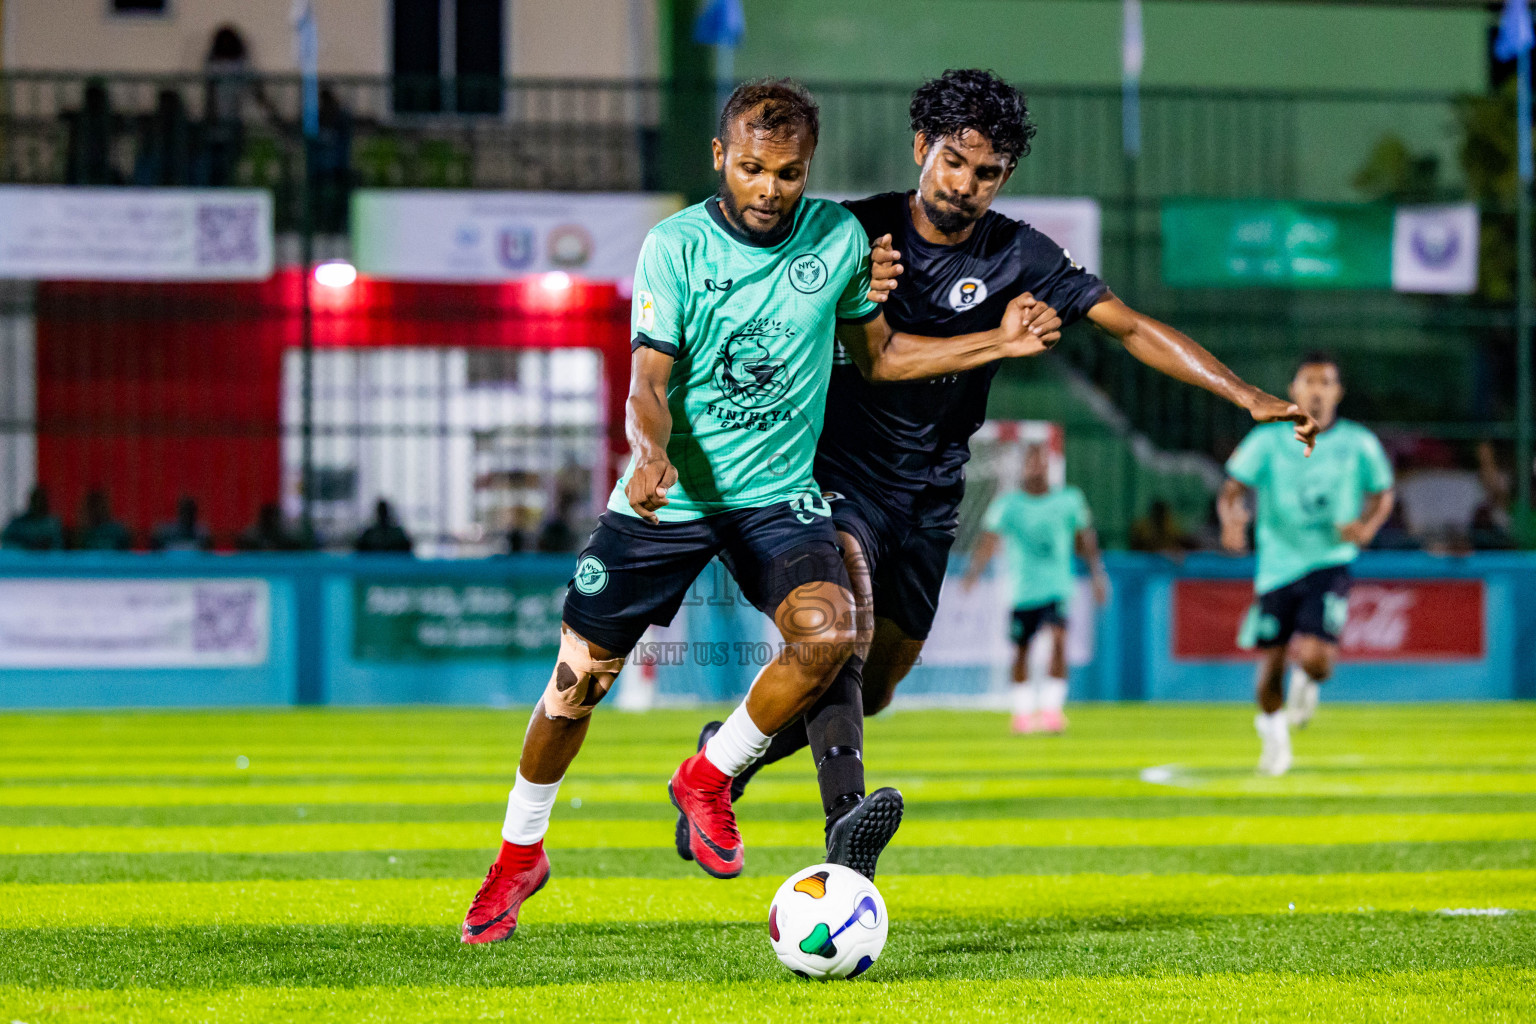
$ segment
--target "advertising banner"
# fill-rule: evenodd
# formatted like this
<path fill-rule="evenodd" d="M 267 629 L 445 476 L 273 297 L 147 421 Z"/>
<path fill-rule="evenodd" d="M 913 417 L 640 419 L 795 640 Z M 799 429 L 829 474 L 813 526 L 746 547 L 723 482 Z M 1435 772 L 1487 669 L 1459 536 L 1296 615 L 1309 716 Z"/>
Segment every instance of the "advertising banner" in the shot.
<path fill-rule="evenodd" d="M 113 668 L 201 668 L 263 665 L 268 657 L 270 630 L 270 585 L 263 579 L 13 579 L 0 579 L 0 668 L 108 669 Z"/>
<path fill-rule="evenodd" d="M 1484 582 L 1480 580 L 1372 579 L 1357 581 L 1350 592 L 1348 621 L 1340 642 L 1340 657 L 1346 662 L 1480 660 L 1486 655 Z M 1177 660 L 1252 660 L 1253 652 L 1239 649 L 1236 640 L 1241 623 L 1254 598 L 1250 582 L 1235 580 L 1184 579 L 1175 581 L 1171 655 Z"/>
<path fill-rule="evenodd" d="M 263 190 L 166 188 L 13 186 L 0 186 L 0 277 L 42 280 L 207 281 L 264 280 L 273 270 L 273 224 L 271 195 Z"/>
<path fill-rule="evenodd" d="M 592 280 L 631 279 L 645 234 L 661 220 L 682 208 L 682 200 L 674 195 L 360 189 L 352 197 L 352 240 L 354 260 L 361 273 L 384 279 L 445 282 L 498 282 L 551 271 L 563 271 Z"/>
<path fill-rule="evenodd" d="M 1162 205 L 1162 259 L 1164 283 L 1174 287 L 1251 287 L 1380 289 L 1432 293 L 1469 293 L 1477 287 L 1478 215 L 1472 204 L 1396 208 L 1379 204 L 1315 203 L 1259 200 L 1169 200 Z"/>
<path fill-rule="evenodd" d="M 565 590 L 564 579 L 556 586 L 547 582 L 466 583 L 461 581 L 402 581 L 359 578 L 353 582 L 354 623 L 353 656 L 357 661 L 398 663 L 499 659 L 539 655 L 552 656 L 558 651 L 560 618 Z"/>

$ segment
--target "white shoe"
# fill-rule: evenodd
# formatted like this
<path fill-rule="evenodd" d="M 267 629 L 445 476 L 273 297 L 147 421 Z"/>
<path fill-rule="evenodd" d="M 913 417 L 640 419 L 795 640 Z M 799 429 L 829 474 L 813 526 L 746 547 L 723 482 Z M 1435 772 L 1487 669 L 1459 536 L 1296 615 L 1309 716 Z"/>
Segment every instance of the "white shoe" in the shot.
<path fill-rule="evenodd" d="M 1292 728 L 1303 728 L 1309 723 L 1316 711 L 1320 698 L 1320 685 L 1302 673 L 1298 673 L 1293 677 L 1289 690 L 1286 707 L 1287 721 Z"/>
<path fill-rule="evenodd" d="M 1285 714 L 1280 711 L 1269 716 L 1261 712 L 1255 716 L 1254 725 L 1261 739 L 1262 749 L 1257 768 L 1261 774 L 1277 777 L 1285 774 L 1293 762 L 1288 726 Z"/>

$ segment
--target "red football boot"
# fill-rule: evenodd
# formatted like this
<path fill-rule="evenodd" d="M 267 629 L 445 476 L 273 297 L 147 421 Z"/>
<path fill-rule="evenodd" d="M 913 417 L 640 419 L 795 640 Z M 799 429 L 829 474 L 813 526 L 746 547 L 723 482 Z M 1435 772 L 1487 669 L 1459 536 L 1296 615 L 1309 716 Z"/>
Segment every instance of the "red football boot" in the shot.
<path fill-rule="evenodd" d="M 462 926 L 461 941 L 465 943 L 489 943 L 510 938 L 516 930 L 518 912 L 524 901 L 540 890 L 550 878 L 550 864 L 540 842 L 528 847 L 510 847 L 517 853 L 509 857 L 506 852 L 493 865 L 473 901 Z"/>
<path fill-rule="evenodd" d="M 682 763 L 668 784 L 669 796 L 687 824 L 688 848 L 693 858 L 706 873 L 718 878 L 733 878 L 742 873 L 744 854 L 731 803 L 730 788 L 732 779 L 712 764 L 702 750 Z"/>

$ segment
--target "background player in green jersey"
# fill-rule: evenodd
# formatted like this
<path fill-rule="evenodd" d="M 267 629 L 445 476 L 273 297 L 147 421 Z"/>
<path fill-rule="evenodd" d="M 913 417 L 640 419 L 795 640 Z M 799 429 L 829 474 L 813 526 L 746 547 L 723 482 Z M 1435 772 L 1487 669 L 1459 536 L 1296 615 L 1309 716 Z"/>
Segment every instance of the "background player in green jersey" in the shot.
<path fill-rule="evenodd" d="M 512 935 L 521 905 L 547 881 L 551 869 L 542 842 L 561 780 L 585 738 L 591 715 L 646 627 L 670 622 L 697 576 L 716 555 L 727 563 L 749 600 L 775 620 L 783 647 L 707 745 L 677 768 L 667 790 L 684 821 L 690 857 L 715 877 L 735 877 L 745 858 L 730 802 L 731 779 L 766 750 L 771 735 L 804 714 L 815 721 L 817 701 L 855 648 L 854 602 L 830 513 L 811 474 L 836 340 L 876 379 L 913 379 L 960 371 L 1002 357 L 1038 354 L 1055 338 L 1059 323 L 1027 294 L 1010 301 L 997 328 L 943 341 L 892 333 L 869 294 L 871 275 L 868 239 L 853 214 L 828 201 L 801 198 L 820 127 L 816 104 L 803 89 L 785 80 L 744 84 L 726 102 L 712 153 L 722 182 L 718 196 L 663 221 L 646 236 L 634 281 L 631 382 L 625 417 L 632 458 L 578 562 L 563 609 L 558 661 L 528 726 L 502 832 L 503 845 L 463 923 L 463 942 L 492 942 Z M 889 789 L 869 794 L 828 837 L 828 859 L 869 869 L 900 821 L 901 794 Z"/>
<path fill-rule="evenodd" d="M 1283 427 L 1259 426 L 1244 439 L 1227 463 L 1228 477 L 1218 501 L 1223 547 L 1237 554 L 1247 550 L 1249 492 L 1257 492 L 1255 602 L 1244 623 L 1239 645 L 1263 652 L 1255 690 L 1260 711 L 1254 722 L 1263 743 L 1259 771 L 1281 775 L 1291 766 L 1290 725 L 1306 725 L 1316 707 L 1319 684 L 1330 677 L 1346 618 L 1351 564 L 1390 516 L 1394 503 L 1392 467 L 1378 439 L 1362 425 L 1336 417 L 1344 391 L 1335 359 L 1325 353 L 1305 356 L 1289 388 L 1292 398 L 1321 426 L 1311 458 L 1302 458 Z M 1286 709 L 1283 685 L 1287 659 L 1294 659 L 1290 707 Z"/>
<path fill-rule="evenodd" d="M 1067 691 L 1066 668 L 1066 610 L 1075 586 L 1072 555 L 1078 553 L 1091 570 L 1096 603 L 1103 604 L 1108 594 L 1108 578 L 1100 561 L 1097 539 L 1084 493 L 1074 486 L 1051 487 L 1048 450 L 1044 444 L 1032 444 L 1025 450 L 1021 489 L 1000 493 L 988 507 L 983 520 L 984 531 L 973 555 L 962 585 L 970 590 L 1002 545 L 1012 594 L 1011 638 L 1016 646 L 1012 677 L 1015 684 L 1013 724 L 1014 733 L 1062 732 L 1067 724 L 1063 711 Z M 1043 630 L 1047 640 L 1034 643 Z"/>

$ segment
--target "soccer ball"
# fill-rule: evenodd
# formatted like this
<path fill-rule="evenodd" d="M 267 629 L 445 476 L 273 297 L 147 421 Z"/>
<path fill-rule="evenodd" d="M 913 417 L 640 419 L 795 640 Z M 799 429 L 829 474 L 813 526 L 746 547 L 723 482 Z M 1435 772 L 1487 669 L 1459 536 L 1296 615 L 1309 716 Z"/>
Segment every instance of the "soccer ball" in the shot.
<path fill-rule="evenodd" d="M 769 934 L 775 953 L 786 967 L 803 977 L 826 980 L 856 977 L 870 967 L 879 957 L 887 938 L 888 921 L 884 900 L 872 882 L 851 868 L 833 864 L 821 864 L 803 869 L 788 878 L 776 892 L 769 911 Z"/>

